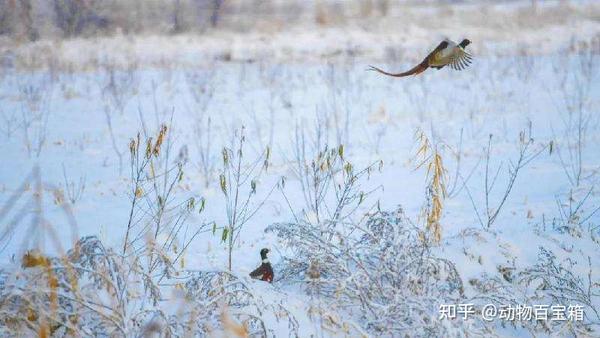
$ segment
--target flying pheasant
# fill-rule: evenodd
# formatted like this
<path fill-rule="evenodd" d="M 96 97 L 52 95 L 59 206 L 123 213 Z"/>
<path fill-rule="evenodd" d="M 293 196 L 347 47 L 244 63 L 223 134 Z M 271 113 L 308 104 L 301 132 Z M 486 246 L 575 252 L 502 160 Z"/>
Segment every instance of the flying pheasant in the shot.
<path fill-rule="evenodd" d="M 262 263 L 260 266 L 250 273 L 250 276 L 255 279 L 259 279 L 263 281 L 266 281 L 270 283 L 273 281 L 274 275 L 272 267 L 267 257 L 267 254 L 270 250 L 264 247 L 260 252 Z"/>
<path fill-rule="evenodd" d="M 465 51 L 466 46 L 470 44 L 471 40 L 465 39 L 459 44 L 445 38 L 420 64 L 405 72 L 395 74 L 387 72 L 371 65 L 369 69 L 389 76 L 398 77 L 402 77 L 421 73 L 430 67 L 438 69 L 438 70 L 448 65 L 455 70 L 461 70 L 469 66 L 472 60 L 471 55 Z"/>

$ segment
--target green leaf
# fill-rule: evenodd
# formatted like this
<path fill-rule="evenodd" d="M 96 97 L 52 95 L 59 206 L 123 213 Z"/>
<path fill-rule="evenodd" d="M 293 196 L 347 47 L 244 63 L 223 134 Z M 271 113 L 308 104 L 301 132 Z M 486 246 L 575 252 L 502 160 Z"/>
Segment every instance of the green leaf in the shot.
<path fill-rule="evenodd" d="M 352 173 L 353 168 L 351 163 L 349 162 L 348 161 L 344 167 L 345 170 L 348 175 L 351 175 Z"/>
<path fill-rule="evenodd" d="M 195 199 L 193 197 L 188 200 L 188 202 L 187 207 L 188 211 L 192 211 L 194 209 L 195 205 Z"/>
<path fill-rule="evenodd" d="M 229 162 L 229 158 L 228 153 L 226 148 L 223 148 L 222 151 L 223 162 L 225 166 L 227 166 Z"/>
<path fill-rule="evenodd" d="M 223 238 L 221 238 L 224 243 L 226 241 L 228 236 L 229 230 L 228 228 L 223 228 L 222 237 Z"/>
<path fill-rule="evenodd" d="M 220 177 L 220 184 L 222 191 L 226 196 L 227 194 L 227 186 L 226 179 L 224 174 L 221 174 Z"/>
<path fill-rule="evenodd" d="M 203 211 L 205 207 L 206 200 L 203 196 L 200 200 L 200 206 L 198 214 L 199 212 L 199 215 Z"/>

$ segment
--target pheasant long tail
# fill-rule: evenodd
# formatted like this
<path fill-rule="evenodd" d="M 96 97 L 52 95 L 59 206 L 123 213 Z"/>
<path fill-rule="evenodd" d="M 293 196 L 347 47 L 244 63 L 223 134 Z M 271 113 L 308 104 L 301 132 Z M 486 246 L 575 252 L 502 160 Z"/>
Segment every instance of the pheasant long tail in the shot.
<path fill-rule="evenodd" d="M 405 72 L 399 73 L 390 73 L 383 70 L 379 68 L 372 66 L 370 66 L 368 70 L 375 71 L 376 71 L 385 75 L 395 77 L 403 77 L 411 75 L 416 75 L 421 73 L 427 69 L 428 65 L 426 63 L 422 63 Z"/>

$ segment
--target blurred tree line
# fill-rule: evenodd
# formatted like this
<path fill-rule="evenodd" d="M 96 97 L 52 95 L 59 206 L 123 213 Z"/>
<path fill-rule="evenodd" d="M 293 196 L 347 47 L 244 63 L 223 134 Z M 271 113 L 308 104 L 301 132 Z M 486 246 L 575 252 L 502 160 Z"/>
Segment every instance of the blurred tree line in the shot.
<path fill-rule="evenodd" d="M 311 23 L 322 26 L 343 25 L 357 19 L 391 16 L 403 13 L 407 6 L 420 6 L 433 3 L 445 5 L 460 3 L 482 3 L 495 4 L 501 2 L 518 2 L 519 0 L 0 0 L 0 36 L 6 36 L 17 39 L 34 41 L 40 38 L 91 36 L 106 35 L 115 33 L 132 34 L 146 33 L 155 34 L 175 34 L 185 32 L 204 32 L 210 29 L 224 29 L 243 32 L 255 29 L 272 31 L 292 27 L 300 23 Z M 520 1 L 535 9 L 539 0 Z"/>
<path fill-rule="evenodd" d="M 303 20 L 322 25 L 343 23 L 345 19 L 358 16 L 386 15 L 391 0 L 0 0 L 0 36 L 7 36 L 18 39 L 34 41 L 46 37 L 72 37 L 105 35 L 115 33 L 131 34 L 142 33 L 153 33 L 166 34 L 192 31 L 203 32 L 209 29 L 228 29 L 236 31 L 245 31 L 256 28 L 274 30 L 291 26 Z"/>

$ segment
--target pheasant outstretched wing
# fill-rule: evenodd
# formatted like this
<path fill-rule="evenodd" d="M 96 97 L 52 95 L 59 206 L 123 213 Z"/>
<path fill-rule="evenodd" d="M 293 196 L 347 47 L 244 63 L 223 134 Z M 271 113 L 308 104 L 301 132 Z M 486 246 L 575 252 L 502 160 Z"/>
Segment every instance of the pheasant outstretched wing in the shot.
<path fill-rule="evenodd" d="M 458 70 L 462 70 L 466 68 L 471 64 L 472 60 L 472 56 L 463 49 L 459 47 L 457 48 L 456 48 L 453 54 L 449 57 L 448 62 L 447 64 L 453 69 Z"/>

